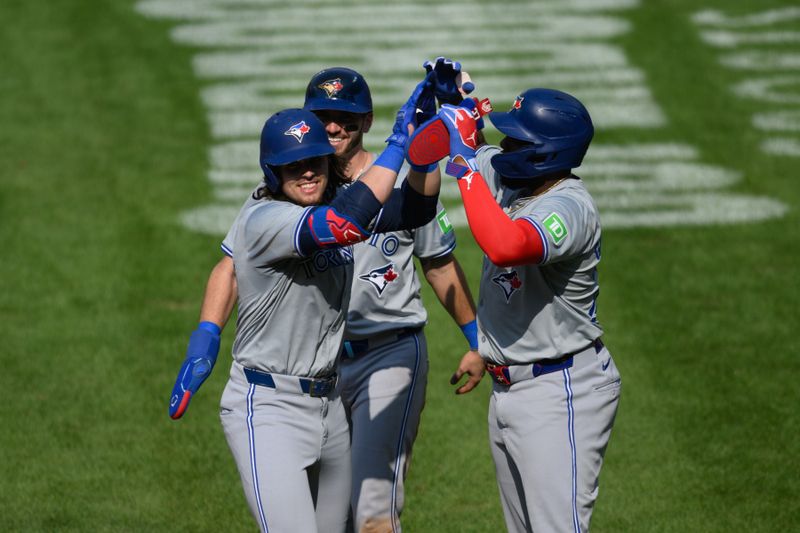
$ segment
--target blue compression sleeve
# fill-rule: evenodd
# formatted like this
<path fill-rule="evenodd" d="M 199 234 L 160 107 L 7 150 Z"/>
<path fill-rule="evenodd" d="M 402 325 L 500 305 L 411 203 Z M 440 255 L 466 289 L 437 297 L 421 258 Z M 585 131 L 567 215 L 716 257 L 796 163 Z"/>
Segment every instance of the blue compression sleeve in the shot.
<path fill-rule="evenodd" d="M 395 189 L 384 206 L 383 211 L 374 230 L 375 233 L 416 228 L 424 225 L 434 218 L 436 214 L 438 195 L 426 196 L 419 193 L 405 181 L 399 189 Z"/>

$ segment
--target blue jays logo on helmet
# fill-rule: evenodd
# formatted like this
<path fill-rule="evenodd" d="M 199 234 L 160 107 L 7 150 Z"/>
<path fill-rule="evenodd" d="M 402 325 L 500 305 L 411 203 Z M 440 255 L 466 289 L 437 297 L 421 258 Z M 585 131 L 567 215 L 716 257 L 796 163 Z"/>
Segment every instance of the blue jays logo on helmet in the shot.
<path fill-rule="evenodd" d="M 366 274 L 359 276 L 360 279 L 369 283 L 375 288 L 379 295 L 382 295 L 387 286 L 398 278 L 398 274 L 395 272 L 393 263 L 388 264 L 372 270 Z"/>
<path fill-rule="evenodd" d="M 516 271 L 512 270 L 512 271 L 500 274 L 492 278 L 492 281 L 501 288 L 505 296 L 507 302 L 509 302 L 512 295 L 522 287 L 522 283 Z"/>
<path fill-rule="evenodd" d="M 325 110 L 340 111 L 363 114 L 372 112 L 373 108 L 370 90 L 363 76 L 354 70 L 344 67 L 335 67 L 320 71 L 312 77 L 307 86 L 304 104 L 304 108 L 311 111 L 321 111 Z"/>
<path fill-rule="evenodd" d="M 335 96 L 338 92 L 342 90 L 344 86 L 342 83 L 340 78 L 335 78 L 337 79 L 327 80 L 317 86 L 325 92 L 329 98 Z"/>
<path fill-rule="evenodd" d="M 302 143 L 304 136 L 312 129 L 307 125 L 305 121 L 302 121 L 298 123 L 293 125 L 289 129 L 284 132 L 284 135 L 290 135 L 296 138 L 298 142 Z"/>
<path fill-rule="evenodd" d="M 512 151 L 494 155 L 491 160 L 492 166 L 504 180 L 524 180 L 571 170 L 580 166 L 595 131 L 588 111 L 578 99 L 561 91 L 542 88 L 532 88 L 517 96 L 510 111 L 489 113 L 489 118 L 497 129 L 508 137 L 527 144 Z"/>
<path fill-rule="evenodd" d="M 265 122 L 261 135 L 259 162 L 263 172 L 265 181 L 270 191 L 275 192 L 280 188 L 280 180 L 276 172 L 277 167 L 302 160 L 334 153 L 334 148 L 330 145 L 324 126 L 316 116 L 309 111 L 300 109 L 285 109 L 274 114 Z"/>

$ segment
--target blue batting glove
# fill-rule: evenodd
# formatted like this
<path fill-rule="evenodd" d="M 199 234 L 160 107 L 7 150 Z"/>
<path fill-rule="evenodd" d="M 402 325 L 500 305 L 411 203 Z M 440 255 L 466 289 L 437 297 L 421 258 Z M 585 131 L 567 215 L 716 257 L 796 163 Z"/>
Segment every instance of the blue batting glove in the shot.
<path fill-rule="evenodd" d="M 441 56 L 432 61 L 425 61 L 422 66 L 429 72 L 434 72 L 436 76 L 434 89 L 435 95 L 440 105 L 447 104 L 456 105 L 460 103 L 465 95 L 471 93 L 476 86 L 471 82 L 467 73 L 462 71 L 460 62 L 456 61 Z"/>
<path fill-rule="evenodd" d="M 185 359 L 178 374 L 169 403 L 169 414 L 172 419 L 178 419 L 185 413 L 192 395 L 196 393 L 202 384 L 210 374 L 216 361 L 219 349 L 221 329 L 215 323 L 203 321 L 199 324 L 197 329 L 191 334 Z"/>
<path fill-rule="evenodd" d="M 428 73 L 425 78 L 418 84 L 405 104 L 398 110 L 391 134 L 386 140 L 387 146 L 377 159 L 374 164 L 397 172 L 400 168 L 405 157 L 405 147 L 408 141 L 410 125 L 415 128 L 419 125 L 418 108 L 421 103 L 429 109 L 434 98 L 433 93 L 433 82 L 434 74 Z"/>

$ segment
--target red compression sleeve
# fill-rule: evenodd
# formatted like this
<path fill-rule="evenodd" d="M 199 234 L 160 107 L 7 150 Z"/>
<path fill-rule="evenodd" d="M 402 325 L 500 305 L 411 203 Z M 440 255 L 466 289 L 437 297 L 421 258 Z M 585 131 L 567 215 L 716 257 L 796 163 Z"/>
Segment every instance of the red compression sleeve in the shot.
<path fill-rule="evenodd" d="M 479 172 L 469 172 L 458 181 L 470 228 L 476 241 L 492 263 L 501 267 L 506 267 L 538 263 L 543 259 L 544 247 L 541 237 L 532 224 L 524 220 L 512 220 L 496 202 L 482 176 Z"/>

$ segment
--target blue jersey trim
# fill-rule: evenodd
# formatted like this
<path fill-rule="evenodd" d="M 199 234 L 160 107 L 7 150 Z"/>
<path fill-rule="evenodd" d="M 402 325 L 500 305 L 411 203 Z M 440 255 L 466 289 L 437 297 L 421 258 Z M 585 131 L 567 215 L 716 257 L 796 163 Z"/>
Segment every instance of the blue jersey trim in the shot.
<path fill-rule="evenodd" d="M 455 239 L 450 247 L 439 253 L 433 255 L 421 257 L 422 256 L 416 256 L 420 259 L 430 260 L 433 259 L 437 259 L 453 253 L 455 249 L 457 244 Z"/>
<path fill-rule="evenodd" d="M 568 439 L 570 444 L 571 460 L 571 482 L 572 488 L 571 492 L 572 502 L 572 515 L 574 530 L 577 533 L 581 533 L 580 523 L 578 514 L 577 503 L 577 461 L 576 442 L 574 416 L 573 393 L 571 383 L 571 377 L 569 369 L 564 369 L 563 371 L 565 389 L 567 397 L 568 431 Z"/>
<path fill-rule="evenodd" d="M 522 219 L 528 222 L 535 228 L 539 235 L 542 241 L 543 245 L 543 255 L 542 259 L 538 264 L 542 264 L 546 263 L 549 258 L 549 243 L 544 232 L 544 231 L 537 221 L 527 215 L 526 217 L 522 217 Z"/>
<path fill-rule="evenodd" d="M 246 420 L 248 431 L 251 472 L 256 503 L 258 510 L 260 522 L 265 532 L 269 531 L 267 524 L 261 499 L 256 461 L 256 451 L 255 434 L 253 424 L 253 417 L 254 413 L 253 402 L 253 397 L 256 387 L 254 384 L 250 384 L 247 399 L 247 409 Z"/>
<path fill-rule="evenodd" d="M 398 531 L 397 513 L 393 511 L 397 509 L 397 485 L 401 475 L 401 460 L 409 414 L 411 408 L 418 376 L 421 354 L 420 342 L 417 334 L 413 334 L 413 338 L 415 345 L 415 362 L 408 394 L 405 406 L 403 418 L 401 424 L 401 429 L 398 436 L 396 451 L 395 462 L 392 474 L 391 508 L 392 524 L 393 531 Z"/>
<path fill-rule="evenodd" d="M 221 249 L 224 254 L 232 258 L 233 258 L 233 251 L 225 245 L 224 241 L 223 243 L 220 244 Z"/>
<path fill-rule="evenodd" d="M 302 217 L 298 221 L 294 231 L 294 239 L 293 237 L 295 251 L 297 252 L 300 257 L 306 257 L 301 248 L 300 238 L 301 230 L 313 208 L 311 207 L 307 207 Z"/>

